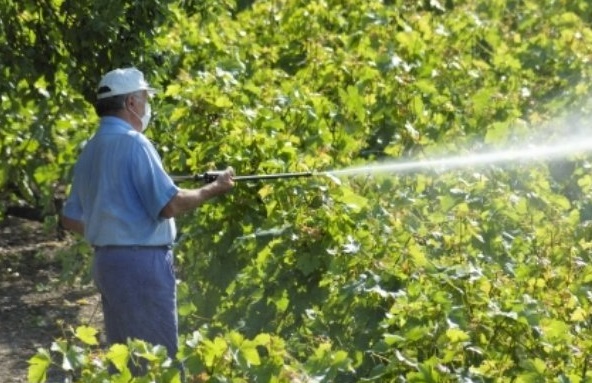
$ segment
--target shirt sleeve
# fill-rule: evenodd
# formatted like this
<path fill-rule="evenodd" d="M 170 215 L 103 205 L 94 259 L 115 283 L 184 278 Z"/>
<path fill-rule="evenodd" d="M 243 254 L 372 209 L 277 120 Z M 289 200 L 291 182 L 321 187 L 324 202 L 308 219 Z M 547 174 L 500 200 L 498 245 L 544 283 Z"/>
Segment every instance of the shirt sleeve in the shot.
<path fill-rule="evenodd" d="M 148 213 L 154 220 L 161 220 L 160 213 L 166 204 L 177 194 L 179 189 L 174 183 L 169 175 L 164 170 L 160 157 L 151 143 L 143 136 L 139 139 L 139 144 L 134 146 L 132 157 L 131 166 L 132 182 L 140 200 Z"/>

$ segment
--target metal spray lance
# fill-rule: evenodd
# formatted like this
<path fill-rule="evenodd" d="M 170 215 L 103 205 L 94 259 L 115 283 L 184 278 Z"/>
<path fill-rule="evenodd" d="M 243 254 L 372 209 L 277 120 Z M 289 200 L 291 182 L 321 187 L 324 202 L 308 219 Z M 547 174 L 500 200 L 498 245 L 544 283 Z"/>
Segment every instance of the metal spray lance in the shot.
<path fill-rule="evenodd" d="M 309 177 L 316 175 L 312 172 L 295 172 L 291 173 L 284 173 L 262 174 L 235 176 L 231 179 L 235 181 L 251 181 L 270 180 L 290 178 Z M 210 171 L 205 173 L 190 175 L 175 175 L 171 176 L 172 180 L 176 182 L 189 181 L 198 181 L 206 183 L 210 183 L 216 180 L 216 178 L 223 172 L 219 171 Z"/>

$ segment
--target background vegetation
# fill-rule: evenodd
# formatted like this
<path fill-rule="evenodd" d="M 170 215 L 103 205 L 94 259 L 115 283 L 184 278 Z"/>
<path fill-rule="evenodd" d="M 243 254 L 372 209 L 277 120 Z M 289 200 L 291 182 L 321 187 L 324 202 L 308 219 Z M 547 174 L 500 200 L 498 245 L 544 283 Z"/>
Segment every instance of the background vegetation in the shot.
<path fill-rule="evenodd" d="M 338 169 L 381 161 L 476 153 L 490 150 L 552 144 L 588 122 L 592 48 L 592 9 L 587 0 L 475 0 L 443 1 L 375 0 L 163 1 L 126 2 L 51 0 L 1 3 L 0 150 L 4 165 L 0 170 L 2 213 L 26 206 L 52 224 L 80 146 L 93 132 L 97 123 L 92 107 L 95 86 L 103 72 L 119 66 L 136 65 L 161 92 L 155 100 L 155 118 L 149 131 L 169 172 L 183 174 L 233 166 L 239 174 Z M 183 344 L 179 357 L 184 360 L 190 381 L 229 382 L 355 382 L 359 381 L 590 382 L 591 240 L 591 178 L 586 155 L 567 157 L 550 163 L 500 164 L 443 172 L 433 168 L 416 174 L 362 175 L 335 182 L 327 177 L 238 185 L 233 193 L 180 220 L 181 233 L 176 250 L 179 272 L 179 299 Z M 97 346 L 97 329 L 81 327 L 30 358 L 29 380 L 42 383 L 50 366 L 63 369 L 82 382 L 104 382 L 108 360 L 121 371 L 109 381 L 128 381 L 127 359 L 142 356 L 152 361 L 150 376 L 135 381 L 179 381 L 162 348 L 135 342 L 102 350 Z M 82 243 L 63 255 L 65 280 L 87 275 L 89 251 Z"/>

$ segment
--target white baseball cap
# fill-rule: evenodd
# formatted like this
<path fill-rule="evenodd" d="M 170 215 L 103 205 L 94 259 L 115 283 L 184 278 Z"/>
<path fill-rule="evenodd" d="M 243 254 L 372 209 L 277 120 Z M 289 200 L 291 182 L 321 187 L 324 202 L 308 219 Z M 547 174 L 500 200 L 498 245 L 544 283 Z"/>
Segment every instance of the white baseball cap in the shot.
<path fill-rule="evenodd" d="M 104 75 L 99 84 L 97 98 L 100 99 L 131 93 L 142 90 L 148 91 L 152 96 L 156 91 L 153 87 L 152 89 L 145 80 L 142 72 L 136 68 L 131 67 L 129 68 L 119 68 L 111 71 Z"/>

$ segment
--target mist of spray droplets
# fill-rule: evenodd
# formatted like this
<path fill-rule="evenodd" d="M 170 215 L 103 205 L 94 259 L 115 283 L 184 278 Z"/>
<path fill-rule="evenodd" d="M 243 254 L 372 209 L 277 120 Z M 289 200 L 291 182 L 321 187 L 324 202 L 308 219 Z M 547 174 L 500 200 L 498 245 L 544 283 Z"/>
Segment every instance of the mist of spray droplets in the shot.
<path fill-rule="evenodd" d="M 454 169 L 475 167 L 493 164 L 511 163 L 512 164 L 557 159 L 590 152 L 592 151 L 592 124 L 581 118 L 573 118 L 551 124 L 543 130 L 539 131 L 539 135 L 562 137 L 553 141 L 542 144 L 531 144 L 510 149 L 455 156 L 446 156 L 438 158 L 407 161 L 385 162 L 329 171 L 324 174 L 332 177 L 349 176 L 368 174 L 400 174 L 411 173 L 429 170 L 434 171 L 445 171 Z"/>

